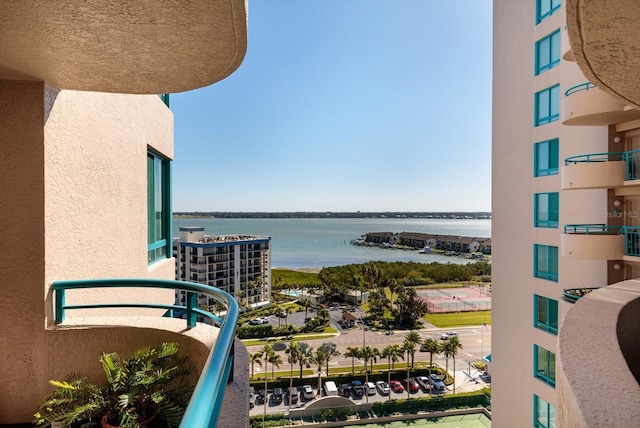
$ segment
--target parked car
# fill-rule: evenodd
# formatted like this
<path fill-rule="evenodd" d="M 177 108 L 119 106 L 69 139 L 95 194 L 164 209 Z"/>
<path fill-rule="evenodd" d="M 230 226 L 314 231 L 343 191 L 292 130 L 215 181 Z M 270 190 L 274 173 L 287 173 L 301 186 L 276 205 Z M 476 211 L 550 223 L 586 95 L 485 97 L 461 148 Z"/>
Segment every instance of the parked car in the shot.
<path fill-rule="evenodd" d="M 268 324 L 269 320 L 267 317 L 260 317 L 252 319 L 249 322 L 249 324 L 254 325 Z"/>
<path fill-rule="evenodd" d="M 271 396 L 272 400 L 274 404 L 279 404 L 283 402 L 284 393 L 282 388 L 275 388 Z"/>
<path fill-rule="evenodd" d="M 262 389 L 260 390 L 259 390 L 258 394 L 255 400 L 256 404 L 264 404 L 266 400 L 267 394 L 266 390 Z"/>
<path fill-rule="evenodd" d="M 353 380 L 351 384 L 351 388 L 354 398 L 360 398 L 364 396 L 365 391 L 362 382 L 361 382 L 357 380 Z"/>
<path fill-rule="evenodd" d="M 325 396 L 337 396 L 338 394 L 338 389 L 334 381 L 326 381 L 324 385 L 324 390 Z"/>
<path fill-rule="evenodd" d="M 389 385 L 390 385 L 391 390 L 396 393 L 400 393 L 404 392 L 404 388 L 402 384 L 397 380 L 391 380 Z"/>
<path fill-rule="evenodd" d="M 347 397 L 351 397 L 351 386 L 348 384 L 343 384 L 338 387 L 338 393 L 340 396 Z"/>
<path fill-rule="evenodd" d="M 450 332 L 443 333 L 440 338 L 442 339 L 440 340 L 447 340 L 453 337 L 458 337 L 458 333 L 454 331 L 450 331 Z"/>
<path fill-rule="evenodd" d="M 377 381 L 375 385 L 380 395 L 389 395 L 390 393 L 390 388 L 388 384 L 386 382 L 382 381 Z"/>
<path fill-rule="evenodd" d="M 249 392 L 249 396 L 248 401 L 249 399 L 249 404 L 250 408 L 253 408 L 255 405 L 255 391 L 253 387 L 250 387 Z"/>
<path fill-rule="evenodd" d="M 290 387 L 288 390 L 289 402 L 293 404 L 297 403 L 299 398 L 299 396 L 298 389 L 295 387 Z"/>
<path fill-rule="evenodd" d="M 417 382 L 414 378 L 403 379 L 403 383 L 406 389 L 407 389 L 412 393 L 419 392 L 420 388 Z"/>
<path fill-rule="evenodd" d="M 285 318 L 287 317 L 287 313 L 282 311 L 278 312 L 277 313 L 276 311 L 275 316 L 281 318 Z"/>
<path fill-rule="evenodd" d="M 311 386 L 312 385 L 304 385 L 302 388 L 302 394 L 304 399 L 309 400 L 314 399 L 315 395 Z"/>
<path fill-rule="evenodd" d="M 443 390 L 445 389 L 445 385 L 438 375 L 436 374 L 431 374 L 429 378 L 429 382 L 430 382 L 434 389 Z"/>
<path fill-rule="evenodd" d="M 374 383 L 372 382 L 367 382 L 365 385 L 365 389 L 367 394 L 371 396 L 376 394 L 376 388 Z"/>
<path fill-rule="evenodd" d="M 430 389 L 430 385 L 429 380 L 426 376 L 416 376 L 415 379 L 421 388 L 421 389 L 425 390 L 425 391 Z"/>

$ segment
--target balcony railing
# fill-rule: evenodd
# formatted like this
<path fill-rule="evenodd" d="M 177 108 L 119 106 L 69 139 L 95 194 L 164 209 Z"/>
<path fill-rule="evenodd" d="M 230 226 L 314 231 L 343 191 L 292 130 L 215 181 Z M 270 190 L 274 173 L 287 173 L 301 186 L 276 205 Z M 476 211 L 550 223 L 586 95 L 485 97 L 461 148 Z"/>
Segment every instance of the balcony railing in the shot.
<path fill-rule="evenodd" d="M 152 279 L 101 279 L 91 280 L 55 281 L 52 286 L 55 304 L 55 323 L 63 323 L 66 310 L 124 307 L 163 309 L 171 311 L 182 311 L 186 313 L 187 328 L 195 328 L 198 316 L 208 317 L 220 329 L 217 340 L 210 353 L 205 364 L 181 423 L 180 428 L 195 427 L 215 427 L 221 410 L 225 389 L 225 384 L 233 370 L 233 345 L 239 314 L 238 304 L 233 297 L 219 289 L 201 284 L 179 281 Z M 115 303 L 66 305 L 65 300 L 66 290 L 97 288 L 119 288 L 121 287 L 154 288 L 181 290 L 187 291 L 186 306 L 136 303 Z M 197 307 L 197 298 L 199 294 L 219 301 L 226 306 L 226 315 L 223 319 Z"/>
<path fill-rule="evenodd" d="M 608 226 L 604 224 L 572 224 L 564 226 L 564 234 L 573 234 L 590 235 L 588 234 L 601 235 L 605 234 L 608 235 L 614 235 L 620 233 L 621 226 Z"/>
<path fill-rule="evenodd" d="M 570 303 L 574 303 L 578 301 L 582 297 L 601 287 L 593 287 L 591 288 L 581 288 L 565 289 L 563 293 L 563 300 Z"/>
<path fill-rule="evenodd" d="M 640 178 L 639 164 L 640 162 L 640 150 L 635 150 L 631 151 L 624 152 L 622 158 L 626 164 L 626 180 L 635 180 Z"/>
<path fill-rule="evenodd" d="M 579 155 L 570 157 L 565 159 L 565 166 L 574 165 L 580 163 L 602 162 L 613 161 L 619 161 L 623 160 L 624 152 L 606 152 L 602 153 L 598 153 Z"/>
<path fill-rule="evenodd" d="M 569 96 L 575 93 L 588 90 L 592 88 L 596 88 L 596 85 L 590 82 L 586 82 L 571 87 L 566 90 L 565 92 L 565 96 Z"/>

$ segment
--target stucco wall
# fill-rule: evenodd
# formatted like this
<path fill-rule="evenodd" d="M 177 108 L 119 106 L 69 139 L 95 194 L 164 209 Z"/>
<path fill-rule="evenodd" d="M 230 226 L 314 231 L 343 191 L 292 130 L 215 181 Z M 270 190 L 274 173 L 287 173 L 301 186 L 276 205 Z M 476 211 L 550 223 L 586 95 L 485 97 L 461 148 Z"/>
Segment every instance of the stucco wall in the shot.
<path fill-rule="evenodd" d="M 0 424 L 14 420 L 17 414 L 11 404 L 15 402 L 22 402 L 30 396 L 32 389 L 41 390 L 43 383 L 41 368 L 46 360 L 42 347 L 44 333 L 43 324 L 44 303 L 42 297 L 44 281 L 44 199 L 43 164 L 44 160 L 43 141 L 43 83 L 0 80 L 0 182 L 2 186 L 0 193 L 0 233 L 3 243 L 2 255 L 0 259 L 0 281 L 3 297 L 0 301 L 0 379 L 2 383 L 0 398 Z"/>

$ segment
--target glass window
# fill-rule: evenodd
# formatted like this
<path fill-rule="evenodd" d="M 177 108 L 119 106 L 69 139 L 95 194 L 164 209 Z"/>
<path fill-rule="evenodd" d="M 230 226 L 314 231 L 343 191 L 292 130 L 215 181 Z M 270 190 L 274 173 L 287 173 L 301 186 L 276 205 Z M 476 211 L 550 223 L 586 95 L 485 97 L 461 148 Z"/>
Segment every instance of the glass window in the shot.
<path fill-rule="evenodd" d="M 534 194 L 534 227 L 554 228 L 558 228 L 559 208 L 559 193 L 555 192 L 553 193 L 544 193 Z"/>
<path fill-rule="evenodd" d="M 559 85 L 556 85 L 536 93 L 534 98 L 535 110 L 534 126 L 539 126 L 559 120 Z"/>
<path fill-rule="evenodd" d="M 534 177 L 553 175 L 558 175 L 559 151 L 559 139 L 554 139 L 537 143 L 534 146 Z"/>
<path fill-rule="evenodd" d="M 557 336 L 558 330 L 558 301 L 542 296 L 534 295 L 534 327 L 551 333 Z"/>
<path fill-rule="evenodd" d="M 560 8 L 561 4 L 560 0 L 536 0 L 536 24 L 540 23 L 541 21 L 550 16 L 556 11 Z"/>
<path fill-rule="evenodd" d="M 534 394 L 534 428 L 556 428 L 556 412 L 555 407 L 550 404 L 543 399 Z"/>
<path fill-rule="evenodd" d="M 560 30 L 555 31 L 537 42 L 535 48 L 535 74 L 537 75 L 556 66 L 560 63 L 560 45 L 561 41 L 560 36 Z"/>
<path fill-rule="evenodd" d="M 170 161 L 149 150 L 147 157 L 147 187 L 148 209 L 148 262 L 152 263 L 163 258 L 170 257 L 171 253 L 171 241 L 170 237 L 171 231 L 170 197 Z"/>
<path fill-rule="evenodd" d="M 538 345 L 534 345 L 534 377 L 555 388 L 555 354 Z"/>
<path fill-rule="evenodd" d="M 558 247 L 534 244 L 534 277 L 545 279 L 556 282 L 558 281 Z"/>

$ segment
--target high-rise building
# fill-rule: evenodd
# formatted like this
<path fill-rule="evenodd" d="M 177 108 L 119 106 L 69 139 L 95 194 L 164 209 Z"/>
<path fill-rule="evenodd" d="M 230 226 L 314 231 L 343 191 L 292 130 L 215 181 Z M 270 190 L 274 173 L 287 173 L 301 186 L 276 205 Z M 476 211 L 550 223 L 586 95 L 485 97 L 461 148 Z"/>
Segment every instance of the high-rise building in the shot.
<path fill-rule="evenodd" d="M 214 355 L 225 330 L 202 324 L 189 329 L 183 320 L 161 317 L 174 302 L 175 263 L 171 250 L 171 165 L 174 153 L 173 116 L 165 94 L 200 88 L 226 78 L 242 63 L 247 46 L 247 16 L 245 0 L 175 2 L 102 0 L 58 2 L 22 1 L 0 2 L 0 230 L 4 249 L 0 261 L 0 284 L 5 297 L 0 304 L 0 380 L 0 425 L 30 423 L 44 396 L 52 390 L 49 379 L 66 379 L 73 371 L 97 380 L 103 372 L 97 360 L 103 351 L 129 355 L 138 348 L 176 340 L 191 354 L 193 363 L 202 370 L 212 349 Z M 222 408 L 219 426 L 243 426 L 248 416 L 248 407 L 242 408 L 248 384 L 246 349 L 237 341 L 234 355 L 223 355 L 225 362 L 233 361 L 239 373 L 227 387 L 224 366 L 214 367 L 222 386 L 210 385 L 218 400 L 232 403 Z"/>
<path fill-rule="evenodd" d="M 640 61 L 636 20 L 640 11 L 636 1 L 533 0 L 529 1 L 495 0 L 494 5 L 493 36 L 492 299 L 492 425 L 496 427 L 564 427 L 637 426 L 640 415 L 640 395 L 637 347 L 638 316 L 633 317 L 633 299 L 640 297 L 640 286 L 631 279 L 640 277 L 640 109 L 636 67 Z"/>
<path fill-rule="evenodd" d="M 241 308 L 256 309 L 270 304 L 271 276 L 271 264 L 270 237 L 243 235 L 205 235 L 204 227 L 179 227 L 179 238 L 173 239 L 173 253 L 176 260 L 176 272 L 175 276 L 177 280 L 197 282 L 219 288 L 236 298 Z M 198 299 L 198 306 L 215 306 L 215 300 L 201 295 Z M 186 291 L 176 291 L 176 303 L 184 306 L 186 299 Z"/>

